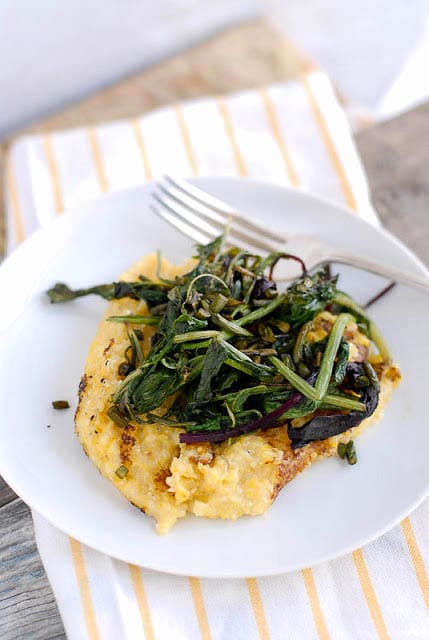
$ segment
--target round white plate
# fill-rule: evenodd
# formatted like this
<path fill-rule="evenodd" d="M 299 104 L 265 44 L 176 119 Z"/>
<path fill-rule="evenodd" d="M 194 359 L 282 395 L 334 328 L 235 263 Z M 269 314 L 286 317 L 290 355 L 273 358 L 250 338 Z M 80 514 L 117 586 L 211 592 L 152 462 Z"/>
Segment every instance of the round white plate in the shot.
<path fill-rule="evenodd" d="M 64 215 L 24 243 L 0 268 L 0 289 L 2 312 L 0 316 L 0 472 L 24 501 L 58 527 L 88 545 L 114 557 L 152 569 L 178 574 L 217 577 L 259 576 L 294 570 L 342 555 L 380 535 L 401 520 L 425 497 L 429 485 L 427 386 L 429 295 L 399 286 L 372 307 L 372 314 L 384 333 L 405 378 L 387 408 L 383 420 L 363 434 L 357 442 L 358 464 L 352 468 L 336 457 L 315 464 L 283 489 L 277 500 L 265 515 L 231 522 L 207 520 L 189 517 L 179 522 L 167 536 L 156 535 L 153 521 L 129 504 L 89 461 L 73 433 L 73 416 L 77 400 L 77 388 L 89 346 L 103 310 L 103 301 L 92 297 L 52 307 L 43 292 L 56 281 L 64 281 L 76 287 L 113 280 L 139 257 L 158 248 L 173 262 L 180 262 L 192 252 L 192 243 L 149 212 L 150 186 L 146 186 L 110 195 L 76 211 Z M 363 222 L 357 216 L 326 202 L 292 190 L 247 180 L 202 177 L 196 181 L 200 186 L 267 224 L 273 230 L 313 233 L 335 244 L 416 272 L 425 270 L 419 261 L 392 236 Z M 340 285 L 363 303 L 384 285 L 380 279 L 358 271 L 346 270 Z M 68 399 L 73 408 L 62 412 L 51 409 L 53 399 Z"/>

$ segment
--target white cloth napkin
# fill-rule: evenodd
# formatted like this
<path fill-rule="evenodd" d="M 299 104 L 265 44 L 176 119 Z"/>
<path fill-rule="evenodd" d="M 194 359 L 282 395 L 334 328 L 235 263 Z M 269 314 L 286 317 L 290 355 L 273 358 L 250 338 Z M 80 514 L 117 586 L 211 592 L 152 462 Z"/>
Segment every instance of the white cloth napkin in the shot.
<path fill-rule="evenodd" d="M 426 567 L 429 558 L 428 501 L 399 525 L 376 541 L 340 559 L 286 575 L 246 580 L 211 580 L 169 576 L 125 564 L 93 550 L 70 538 L 33 512 L 38 548 L 55 593 L 69 640 L 155 640 L 203 640 L 366 639 L 420 639 L 429 637 L 429 582 Z M 299 81 L 221 98 L 208 98 L 159 110 L 132 121 L 116 122 L 93 128 L 23 138 L 11 149 L 8 179 L 8 250 L 34 230 L 48 223 L 64 209 L 77 206 L 101 193 L 140 183 L 165 172 L 181 175 L 200 174 L 242 175 L 295 186 L 346 204 L 372 223 L 379 224 L 370 204 L 366 179 L 346 122 L 327 77 L 316 71 Z"/>

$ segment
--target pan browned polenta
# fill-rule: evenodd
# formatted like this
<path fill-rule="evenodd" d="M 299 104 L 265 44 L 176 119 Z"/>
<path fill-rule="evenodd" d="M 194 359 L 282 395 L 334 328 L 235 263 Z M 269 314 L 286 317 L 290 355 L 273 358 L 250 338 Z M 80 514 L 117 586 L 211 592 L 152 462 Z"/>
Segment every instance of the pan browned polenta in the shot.
<path fill-rule="evenodd" d="M 117 371 L 130 340 L 125 325 L 106 321 L 109 316 L 146 313 L 147 307 L 143 301 L 124 298 L 109 302 L 89 351 L 79 391 L 80 400 L 75 419 L 76 433 L 86 453 L 105 477 L 134 505 L 156 520 L 158 533 L 166 533 L 178 519 L 189 513 L 208 518 L 236 519 L 244 515 L 256 515 L 265 512 L 272 503 L 282 487 L 306 467 L 318 459 L 336 454 L 338 442 L 348 442 L 381 416 L 383 409 L 400 377 L 397 366 L 387 363 L 379 356 L 372 357 L 381 386 L 378 405 L 374 413 L 357 426 L 338 435 L 292 450 L 286 427 L 281 426 L 251 433 L 217 443 L 179 444 L 180 429 L 154 424 L 139 425 L 134 420 L 122 428 L 113 422 L 107 414 L 111 398 L 121 381 Z M 361 361 L 363 353 L 369 357 L 370 342 L 353 321 L 347 325 L 344 336 L 350 346 L 349 360 Z M 141 273 L 156 281 L 157 261 L 155 255 L 149 255 L 122 275 L 121 281 L 135 281 Z M 324 310 L 314 319 L 307 337 L 308 341 L 318 341 L 327 335 L 336 317 Z M 171 279 L 190 270 L 194 263 L 189 261 L 178 268 L 162 260 L 162 276 Z M 145 326 L 143 330 L 145 352 L 149 350 L 154 328 Z M 116 472 L 123 464 L 128 473 L 121 479 Z M 294 424 L 300 426 L 299 417 Z"/>

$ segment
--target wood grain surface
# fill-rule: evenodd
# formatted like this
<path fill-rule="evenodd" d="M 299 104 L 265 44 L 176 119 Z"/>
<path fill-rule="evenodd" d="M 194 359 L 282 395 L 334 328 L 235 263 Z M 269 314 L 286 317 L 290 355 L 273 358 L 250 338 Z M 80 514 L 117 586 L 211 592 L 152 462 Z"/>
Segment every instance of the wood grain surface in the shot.
<path fill-rule="evenodd" d="M 221 93 L 288 79 L 306 69 L 307 64 L 297 52 L 261 22 L 255 22 L 232 30 L 198 47 L 123 82 L 33 127 L 32 132 L 97 123 L 114 118 L 129 117 L 175 100 L 213 93 Z M 426 213 L 429 202 L 429 183 L 425 176 L 429 151 L 429 104 L 389 122 L 369 128 L 357 135 L 357 141 L 371 185 L 373 201 L 382 218 L 383 223 L 414 249 L 425 261 L 429 263 L 429 218 Z M 19 640 L 26 638 L 45 640 L 65 638 L 62 623 L 36 547 L 30 512 L 28 508 L 0 478 L 0 640 Z"/>
<path fill-rule="evenodd" d="M 4 640 L 30 638 L 34 640 L 50 640 L 56 638 L 65 638 L 63 627 L 51 589 L 44 572 L 35 542 L 32 521 L 29 509 L 20 499 L 14 498 L 0 509 L 0 638 Z M 0 488 L 0 497 L 4 499 L 3 492 Z"/>
<path fill-rule="evenodd" d="M 425 104 L 390 121 L 368 128 L 357 135 L 357 143 L 367 174 L 374 204 L 383 224 L 409 246 L 429 266 L 429 181 L 428 177 L 429 157 L 429 104 Z"/>

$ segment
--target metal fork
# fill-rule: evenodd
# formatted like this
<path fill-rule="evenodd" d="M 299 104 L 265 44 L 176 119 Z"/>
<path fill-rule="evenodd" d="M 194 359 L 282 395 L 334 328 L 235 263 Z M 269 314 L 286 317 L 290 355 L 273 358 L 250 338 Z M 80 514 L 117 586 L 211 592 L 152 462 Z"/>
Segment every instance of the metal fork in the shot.
<path fill-rule="evenodd" d="M 228 227 L 227 243 L 246 250 L 261 252 L 286 252 L 299 256 L 305 263 L 309 271 L 330 263 L 345 264 L 377 274 L 395 282 L 401 283 L 429 291 L 429 274 L 413 274 L 352 254 L 331 247 L 313 236 L 296 234 L 284 236 L 278 233 L 273 233 L 265 227 L 251 220 L 227 204 L 185 181 L 175 177 L 165 176 L 157 183 L 153 196 L 152 210 L 182 233 L 200 244 L 205 244 L 211 241 Z"/>

